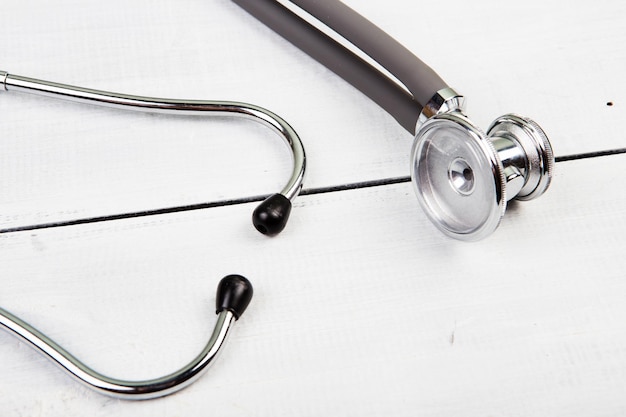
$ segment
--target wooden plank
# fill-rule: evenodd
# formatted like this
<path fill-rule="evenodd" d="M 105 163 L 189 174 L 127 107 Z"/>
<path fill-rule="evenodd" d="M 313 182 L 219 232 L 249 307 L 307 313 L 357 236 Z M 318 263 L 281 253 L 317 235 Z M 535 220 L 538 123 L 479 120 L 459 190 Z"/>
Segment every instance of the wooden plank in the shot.
<path fill-rule="evenodd" d="M 257 103 L 285 117 L 302 136 L 309 154 L 308 188 L 407 175 L 411 138 L 392 119 L 354 89 L 271 32 L 230 2 L 184 4 L 143 0 L 86 4 L 73 0 L 45 3 L 28 0 L 4 4 L 0 19 L 1 68 L 19 74 L 90 87 L 145 95 L 200 99 L 228 99 Z M 209 122 L 136 115 L 2 93 L 0 99 L 2 154 L 0 158 L 0 228 L 6 228 L 272 193 L 281 187 L 290 167 L 281 143 L 260 128 L 243 123 Z M 592 9 L 582 2 L 574 2 L 565 9 L 559 4 L 534 0 L 517 5 L 487 0 L 479 6 L 456 0 L 427 6 L 399 0 L 385 2 L 348 2 L 412 49 L 468 97 L 470 115 L 484 128 L 500 113 L 516 111 L 536 118 L 549 132 L 558 155 L 623 147 L 624 89 L 621 76 L 626 70 L 624 5 L 613 1 Z"/>
<path fill-rule="evenodd" d="M 292 222 L 282 235 L 270 240 L 250 230 L 246 222 L 251 204 L 147 218 L 0 235 L 0 260 L 4 273 L 0 305 L 30 321 L 99 370 L 122 378 L 154 377 L 180 367 L 202 347 L 212 325 L 213 288 L 222 275 L 240 273 L 250 277 L 256 292 L 249 310 L 238 323 L 227 350 L 207 375 L 183 392 L 155 402 L 132 403 L 110 400 L 81 387 L 20 343 L 0 333 L 0 409 L 3 415 L 165 415 L 197 415 L 208 411 L 221 415 L 416 415 L 453 415 L 562 416 L 621 415 L 626 409 L 623 390 L 626 381 L 625 290 L 626 191 L 608 179 L 620 177 L 626 156 L 560 163 L 552 189 L 539 200 L 511 206 L 499 230 L 489 239 L 471 244 L 445 239 L 425 220 L 407 184 L 303 197 L 294 209 Z"/>

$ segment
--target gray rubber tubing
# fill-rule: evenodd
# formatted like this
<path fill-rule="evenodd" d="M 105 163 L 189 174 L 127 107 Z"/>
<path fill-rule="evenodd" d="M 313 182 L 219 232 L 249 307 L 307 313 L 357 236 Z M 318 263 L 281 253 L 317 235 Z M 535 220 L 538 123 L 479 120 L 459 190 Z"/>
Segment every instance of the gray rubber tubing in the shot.
<path fill-rule="evenodd" d="M 350 83 L 369 97 L 395 118 L 402 127 L 414 134 L 416 123 L 423 106 L 441 89 L 446 88 L 447 84 L 429 67 L 407 49 L 375 25 L 341 2 L 334 0 L 292 0 L 291 3 L 307 14 L 313 17 L 352 44 L 389 72 L 405 86 L 406 90 L 397 84 L 383 73 L 299 16 L 291 10 L 275 0 L 232 0 L 276 32 Z"/>

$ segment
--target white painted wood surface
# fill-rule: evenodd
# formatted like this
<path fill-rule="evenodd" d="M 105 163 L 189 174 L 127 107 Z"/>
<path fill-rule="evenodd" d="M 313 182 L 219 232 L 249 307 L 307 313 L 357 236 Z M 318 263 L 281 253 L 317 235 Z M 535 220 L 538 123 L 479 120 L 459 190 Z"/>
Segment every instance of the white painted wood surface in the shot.
<path fill-rule="evenodd" d="M 165 399 L 136 403 L 108 399 L 81 387 L 17 340 L 0 333 L 0 415 L 117 415 L 121 416 L 232 415 L 620 416 L 626 414 L 626 284 L 623 252 L 626 242 L 626 190 L 621 185 L 626 155 L 558 163 L 553 187 L 539 200 L 510 207 L 499 230 L 486 241 L 468 245 L 441 237 L 420 211 L 409 183 L 300 197 L 287 230 L 272 240 L 259 235 L 248 222 L 253 203 L 135 219 L 0 234 L 1 306 L 31 322 L 100 371 L 122 378 L 155 377 L 181 366 L 201 348 L 213 327 L 214 286 L 224 274 L 240 273 L 250 278 L 257 291 L 249 310 L 239 323 L 225 352 L 209 373 L 188 389 Z M 408 175 L 409 136 L 372 102 L 227 1 L 114 0 L 103 2 L 25 0 L 4 4 L 0 16 L 0 68 L 17 74 L 102 89 L 164 97 L 240 100 L 262 105 L 285 117 L 303 137 L 311 163 L 306 188 Z M 261 127 L 246 122 L 204 121 L 133 114 L 8 93 L 0 93 L 0 225 L 2 229 L 265 194 L 278 190 L 289 171 L 286 149 Z M 347 2 L 407 45 L 468 97 L 470 114 L 484 127 L 497 115 L 513 110 L 536 118 L 549 133 L 558 156 L 626 147 L 622 127 L 626 106 L 626 5 L 616 1 L 520 3 L 451 1 L 425 5 L 403 0 Z"/>

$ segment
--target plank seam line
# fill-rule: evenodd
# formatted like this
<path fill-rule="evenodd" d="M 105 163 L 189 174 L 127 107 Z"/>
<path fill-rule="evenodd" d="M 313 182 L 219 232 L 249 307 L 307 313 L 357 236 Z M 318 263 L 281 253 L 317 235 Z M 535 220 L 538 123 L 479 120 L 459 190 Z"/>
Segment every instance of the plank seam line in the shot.
<path fill-rule="evenodd" d="M 140 211 L 70 220 L 22 226 L 0 229 L 0 234 L 12 233 L 78 225 L 153 216 L 198 210 L 229 206 L 263 201 L 269 195 L 263 195 L 196 204 L 158 209 Z M 306 196 L 353 190 L 384 186 L 411 182 L 410 177 L 405 176 L 338 185 L 305 189 L 301 191 L 300 196 Z M 560 156 L 555 158 L 556 163 L 623 154 L 626 154 L 626 148 L 616 149 Z"/>

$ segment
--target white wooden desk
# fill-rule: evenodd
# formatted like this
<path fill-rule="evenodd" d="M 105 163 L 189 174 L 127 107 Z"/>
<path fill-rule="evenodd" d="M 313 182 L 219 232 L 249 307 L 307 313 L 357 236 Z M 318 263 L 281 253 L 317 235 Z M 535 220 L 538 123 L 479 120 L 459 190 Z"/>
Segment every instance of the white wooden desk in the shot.
<path fill-rule="evenodd" d="M 534 118 L 548 131 L 557 156 L 574 155 L 574 160 L 558 163 L 552 187 L 540 200 L 512 205 L 494 236 L 472 245 L 444 238 L 421 213 L 409 183 L 385 184 L 387 179 L 407 176 L 411 138 L 394 120 L 350 86 L 227 1 L 110 0 L 106 2 L 24 0 L 3 4 L 0 14 L 0 70 L 92 88 L 163 97 L 239 100 L 265 106 L 288 120 L 303 138 L 310 159 L 306 189 L 375 181 L 383 185 L 298 197 L 287 229 L 276 238 L 265 238 L 251 227 L 252 203 L 191 210 L 205 203 L 263 195 L 279 190 L 291 166 L 285 148 L 268 132 L 251 122 L 205 121 L 129 113 L 0 92 L 0 305 L 29 321 L 93 367 L 112 376 L 134 379 L 160 376 L 184 364 L 202 347 L 213 325 L 214 289 L 221 276 L 235 272 L 247 276 L 255 286 L 255 296 L 218 363 L 197 383 L 173 396 L 146 402 L 127 402 L 106 398 L 83 388 L 19 341 L 0 332 L 0 414 L 4 416 L 179 416 L 205 415 L 311 416 L 330 415 L 379 416 L 620 416 L 626 413 L 626 218 L 625 155 L 600 156 L 598 152 L 626 148 L 623 129 L 626 112 L 626 3 L 615 1 L 577 1 L 473 2 L 346 1 L 419 55 L 468 98 L 469 112 L 484 128 L 498 115 L 514 111 Z M 112 216 L 166 208 L 183 211 L 113 220 Z"/>

